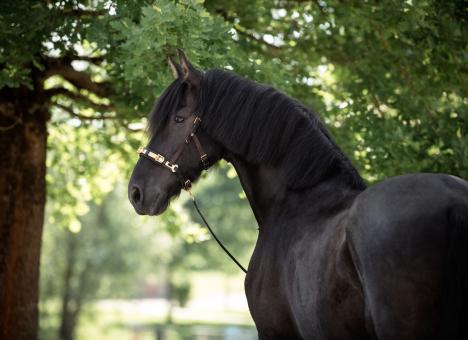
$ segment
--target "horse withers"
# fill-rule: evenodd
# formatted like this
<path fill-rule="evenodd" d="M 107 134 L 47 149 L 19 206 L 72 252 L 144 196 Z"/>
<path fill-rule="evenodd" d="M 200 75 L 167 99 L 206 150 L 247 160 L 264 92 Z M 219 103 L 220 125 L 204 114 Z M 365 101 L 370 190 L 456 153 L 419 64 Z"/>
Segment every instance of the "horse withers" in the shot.
<path fill-rule="evenodd" d="M 392 178 L 367 188 L 359 174 L 336 144 L 320 120 L 299 102 L 270 87 L 258 84 L 222 70 L 197 71 L 189 62 L 184 54 L 180 51 L 180 65 L 170 60 L 175 79 L 163 93 L 151 114 L 149 123 L 150 141 L 146 148 L 142 148 L 129 184 L 129 198 L 138 214 L 157 215 L 163 213 L 172 198 L 196 181 L 203 169 L 223 159 L 233 163 L 259 226 L 259 235 L 248 269 L 245 286 L 250 311 L 261 339 L 468 339 L 468 182 L 453 176 L 441 174 L 412 174 Z"/>

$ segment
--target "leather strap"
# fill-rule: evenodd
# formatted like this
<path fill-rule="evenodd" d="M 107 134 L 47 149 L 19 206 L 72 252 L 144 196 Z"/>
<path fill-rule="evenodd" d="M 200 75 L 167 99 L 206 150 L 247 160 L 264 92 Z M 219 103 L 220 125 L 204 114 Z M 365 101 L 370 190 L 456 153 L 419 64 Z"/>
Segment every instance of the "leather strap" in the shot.
<path fill-rule="evenodd" d="M 194 134 L 192 137 L 192 138 L 199 153 L 201 162 L 204 169 L 205 170 L 207 170 L 209 168 L 209 164 L 207 155 L 204 151 L 200 142 L 197 136 Z"/>

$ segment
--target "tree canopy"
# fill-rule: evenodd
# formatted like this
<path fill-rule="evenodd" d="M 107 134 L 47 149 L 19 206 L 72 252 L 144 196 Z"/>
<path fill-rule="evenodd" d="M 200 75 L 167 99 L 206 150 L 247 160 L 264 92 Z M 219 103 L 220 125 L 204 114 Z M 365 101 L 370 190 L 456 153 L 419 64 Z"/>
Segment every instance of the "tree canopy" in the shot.
<path fill-rule="evenodd" d="M 159 1 L 123 1 L 7 2 L 1 5 L 1 63 L 0 86 L 33 86 L 34 73 L 41 73 L 46 95 L 52 96 L 51 125 L 59 130 L 49 141 L 49 180 L 53 181 L 54 169 L 65 169 L 59 162 L 73 151 L 72 181 L 67 177 L 67 194 L 73 193 L 69 188 L 85 175 L 88 180 L 101 170 L 97 165 L 113 153 L 127 157 L 145 138 L 133 130 L 141 130 L 146 116 L 153 102 L 170 81 L 171 76 L 166 65 L 167 55 L 174 55 L 176 47 L 182 47 L 196 66 L 205 69 L 216 67 L 228 69 L 259 81 L 272 84 L 313 107 L 326 121 L 338 140 L 370 181 L 410 171 L 435 171 L 452 173 L 467 177 L 466 102 L 466 18 L 462 2 L 408 1 L 397 4 L 393 2 L 289 1 Z M 49 193 L 66 185 L 49 185 Z M 94 182 L 86 190 L 100 185 Z M 63 138 L 75 138 L 66 143 Z"/>

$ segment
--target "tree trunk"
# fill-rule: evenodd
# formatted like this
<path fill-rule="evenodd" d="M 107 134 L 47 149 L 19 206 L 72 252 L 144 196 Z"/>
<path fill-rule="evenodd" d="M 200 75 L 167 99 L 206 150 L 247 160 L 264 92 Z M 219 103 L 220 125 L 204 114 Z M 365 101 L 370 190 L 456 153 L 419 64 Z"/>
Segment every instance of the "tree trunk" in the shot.
<path fill-rule="evenodd" d="M 37 338 L 38 318 L 38 285 L 40 252 L 45 200 L 45 173 L 48 106 L 38 100 L 38 95 L 41 91 L 35 91 L 23 87 L 14 89 L 6 88 L 0 89 L 0 340 L 29 340 Z"/>

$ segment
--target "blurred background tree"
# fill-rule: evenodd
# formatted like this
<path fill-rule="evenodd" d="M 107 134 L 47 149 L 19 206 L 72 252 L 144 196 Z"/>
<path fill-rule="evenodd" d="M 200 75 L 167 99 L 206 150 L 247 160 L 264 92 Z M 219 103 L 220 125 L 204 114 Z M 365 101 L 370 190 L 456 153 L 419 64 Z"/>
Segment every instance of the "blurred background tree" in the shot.
<path fill-rule="evenodd" d="M 45 339 L 57 338 L 70 340 L 74 338 L 74 331 L 81 312 L 86 303 L 99 297 L 111 294 L 116 297 L 127 297 L 135 281 L 141 280 L 146 263 L 139 263 L 142 257 L 147 257 L 151 260 L 151 251 L 147 236 L 148 232 L 136 231 L 137 226 L 128 222 L 128 211 L 122 209 L 122 200 L 113 191 L 100 205 L 91 205 L 89 213 L 80 218 L 77 223 L 81 225 L 79 232 L 51 224 L 44 232 L 43 244 L 41 281 L 42 285 L 41 299 L 45 302 L 54 299 L 59 303 L 55 305 L 43 303 L 40 310 L 43 315 L 43 322 L 48 323 L 47 315 L 53 314 L 59 315 L 60 319 L 55 327 L 42 326 L 43 331 L 41 335 Z M 60 309 L 59 313 L 54 310 L 58 305 Z M 57 329 L 59 334 L 54 333 Z"/>
<path fill-rule="evenodd" d="M 144 139 L 145 118 L 153 102 L 170 81 L 165 59 L 181 46 L 196 66 L 205 69 L 215 67 L 230 69 L 244 76 L 273 85 L 313 107 L 333 131 L 336 138 L 370 183 L 388 176 L 417 171 L 445 172 L 468 178 L 467 59 L 467 13 L 464 1 L 354 1 L 324 0 L 312 1 L 220 0 L 214 1 L 178 0 L 113 1 L 85 0 L 56 1 L 22 0 L 0 4 L 0 222 L 0 337 L 7 339 L 33 339 L 37 332 L 37 296 L 39 260 L 47 181 L 48 223 L 65 234 L 63 245 L 86 241 L 85 219 L 103 208 L 97 206 L 119 181 L 127 177 L 135 159 L 134 150 Z M 255 226 L 245 201 L 232 200 L 240 191 L 230 169 L 225 166 L 208 179 L 200 195 L 209 217 L 215 226 L 226 226 L 220 234 L 246 262 L 255 236 Z M 161 219 L 161 224 L 176 237 L 182 234 L 174 210 Z M 192 244 L 179 246 L 210 253 L 216 245 L 185 235 Z M 194 267 L 232 268 L 220 256 L 204 264 L 199 255 Z M 223 190 L 231 190 L 231 196 L 213 196 Z M 99 225 L 96 219 L 86 225 Z M 50 270 L 43 267 L 43 277 Z"/>

